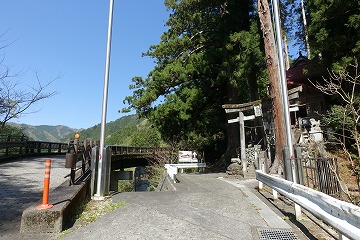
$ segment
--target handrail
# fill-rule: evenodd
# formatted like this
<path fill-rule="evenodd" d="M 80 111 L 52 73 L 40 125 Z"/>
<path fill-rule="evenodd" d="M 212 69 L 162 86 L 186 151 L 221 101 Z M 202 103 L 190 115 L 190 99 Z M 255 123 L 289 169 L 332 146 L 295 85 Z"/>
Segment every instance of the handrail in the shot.
<path fill-rule="evenodd" d="M 354 205 L 334 198 L 326 194 L 281 178 L 269 175 L 264 173 L 260 170 L 256 170 L 256 179 L 272 188 L 274 190 L 285 196 L 308 211 L 315 216 L 321 219 L 339 231 L 340 234 L 354 239 L 359 239 L 360 233 L 360 207 Z"/>
<path fill-rule="evenodd" d="M 32 141 L 28 140 L 24 137 L 18 137 L 10 136 L 7 138 L 0 138 L 0 158 L 5 159 L 3 158 L 8 158 L 20 156 L 34 155 L 55 154 L 65 154 L 69 146 L 69 143 L 52 142 L 38 141 Z"/>
<path fill-rule="evenodd" d="M 55 154 L 66 154 L 69 150 L 74 148 L 74 142 L 65 143 L 57 142 L 35 141 L 28 140 L 27 136 L 5 135 L 0 135 L 0 159 L 22 156 L 34 155 Z M 145 155 L 154 153 L 155 150 L 165 150 L 168 148 L 143 147 L 131 146 L 109 145 L 112 151 L 112 155 L 144 154 Z M 84 147 L 82 143 L 78 143 L 78 148 L 80 151 Z M 90 145 L 96 145 L 96 141 L 94 144 L 90 140 Z"/>

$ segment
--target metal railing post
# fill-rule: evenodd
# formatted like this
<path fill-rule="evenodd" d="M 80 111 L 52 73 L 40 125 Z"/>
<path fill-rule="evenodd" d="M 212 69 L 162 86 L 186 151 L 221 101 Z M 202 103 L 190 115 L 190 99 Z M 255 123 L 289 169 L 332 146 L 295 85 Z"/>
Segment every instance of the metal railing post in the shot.
<path fill-rule="evenodd" d="M 97 168 L 99 157 L 99 148 L 98 146 L 94 146 L 92 149 L 91 160 L 91 175 L 90 192 L 90 196 L 94 196 L 94 195 L 96 191 L 97 179 L 97 175 L 98 173 Z"/>

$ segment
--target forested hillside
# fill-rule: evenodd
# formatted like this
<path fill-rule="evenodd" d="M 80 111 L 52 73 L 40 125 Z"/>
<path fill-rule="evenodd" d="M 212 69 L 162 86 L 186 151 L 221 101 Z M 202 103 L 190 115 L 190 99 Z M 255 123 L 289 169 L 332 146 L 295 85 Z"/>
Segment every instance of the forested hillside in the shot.
<path fill-rule="evenodd" d="M 72 135 L 81 130 L 82 129 L 74 129 L 66 126 L 60 125 L 56 126 L 42 125 L 36 126 L 25 124 L 23 124 L 9 123 L 9 126 L 14 127 L 20 131 L 15 131 L 10 129 L 9 132 L 11 134 L 20 134 L 21 132 L 27 136 L 30 140 L 41 141 L 58 142 L 62 142 L 70 135 Z"/>
<path fill-rule="evenodd" d="M 106 145 L 115 145 L 138 146 L 159 146 L 161 143 L 161 137 L 159 132 L 154 128 L 151 125 L 147 119 L 139 119 L 138 115 L 128 115 L 130 116 L 125 116 L 113 121 L 106 124 L 105 131 Z M 88 139 L 99 140 L 100 138 L 101 125 L 99 124 L 90 128 L 83 130 L 79 132 L 81 139 Z"/>

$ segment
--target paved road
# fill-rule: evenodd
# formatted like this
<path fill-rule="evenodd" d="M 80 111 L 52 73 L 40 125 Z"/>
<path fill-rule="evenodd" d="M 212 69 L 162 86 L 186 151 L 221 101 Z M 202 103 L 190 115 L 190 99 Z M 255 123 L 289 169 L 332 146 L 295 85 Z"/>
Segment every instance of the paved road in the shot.
<path fill-rule="evenodd" d="M 22 211 L 34 203 L 38 202 L 41 204 L 44 177 L 45 161 L 48 158 L 52 160 L 52 164 L 50 182 L 50 190 L 52 190 L 61 184 L 69 178 L 70 170 L 65 168 L 65 155 L 60 156 L 40 157 L 32 157 L 24 159 L 11 161 L 4 163 L 0 163 L 0 239 L 20 239 L 19 234 Z M 51 200 L 51 192 L 50 194 L 50 202 Z"/>
<path fill-rule="evenodd" d="M 256 180 L 244 181 L 226 178 L 224 174 L 183 174 L 178 175 L 180 182 L 175 184 L 176 191 L 170 192 L 144 192 L 120 193 L 111 197 L 114 202 L 123 201 L 128 204 L 101 217 L 96 221 L 74 231 L 59 240 L 78 239 L 102 240 L 109 239 L 214 239 L 247 239 L 293 239 L 293 228 L 276 214 L 257 197 L 252 190 L 256 184 Z M 273 237 L 260 238 L 269 233 Z M 275 238 L 274 235 L 282 234 L 282 238 Z M 283 237 L 288 234 L 290 238 Z M 264 234 L 260 236 L 259 232 Z M 298 239 L 307 239 L 302 237 Z"/>

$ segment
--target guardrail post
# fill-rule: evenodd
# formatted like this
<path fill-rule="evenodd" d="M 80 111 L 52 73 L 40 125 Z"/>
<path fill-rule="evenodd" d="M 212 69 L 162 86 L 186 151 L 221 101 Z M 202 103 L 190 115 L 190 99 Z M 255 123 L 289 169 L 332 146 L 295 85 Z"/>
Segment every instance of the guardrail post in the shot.
<path fill-rule="evenodd" d="M 263 188 L 263 182 L 259 181 L 258 182 L 258 188 L 260 192 Z M 264 172 L 263 171 L 263 170 L 260 169 L 260 171 Z"/>
<path fill-rule="evenodd" d="M 276 190 L 272 189 L 273 197 L 274 200 L 277 200 L 278 198 L 278 192 Z"/>
<path fill-rule="evenodd" d="M 283 155 L 284 171 L 284 175 L 286 180 L 293 181 L 293 178 L 291 168 L 291 160 L 289 151 L 288 146 L 284 146 L 283 149 Z"/>
<path fill-rule="evenodd" d="M 83 141 L 83 145 L 82 160 L 82 173 L 85 174 L 86 166 L 87 150 L 87 141 L 85 140 Z"/>
<path fill-rule="evenodd" d="M 341 233 L 339 233 L 339 240 L 351 240 L 345 236 Z"/>
<path fill-rule="evenodd" d="M 43 193 L 42 204 L 36 207 L 36 209 L 48 209 L 53 207 L 53 205 L 49 204 L 49 193 L 50 179 L 51 163 L 51 159 L 46 159 L 45 167 L 44 180 L 44 186 Z"/>
<path fill-rule="evenodd" d="M 296 146 L 295 148 L 295 152 L 297 172 L 298 173 L 297 175 L 298 183 L 302 185 L 304 185 L 304 177 L 302 161 L 302 156 L 301 151 L 302 151 L 300 146 Z"/>
<path fill-rule="evenodd" d="M 111 148 L 107 146 L 104 150 L 103 153 L 104 155 L 104 159 L 102 160 L 106 160 L 103 162 L 107 165 L 104 166 L 105 171 L 103 171 L 105 174 L 103 183 L 105 184 L 104 189 L 104 195 L 109 195 L 110 189 L 110 183 L 111 165 L 111 157 L 112 153 Z"/>
<path fill-rule="evenodd" d="M 92 149 L 91 160 L 91 177 L 90 192 L 90 196 L 92 196 L 96 193 L 95 192 L 97 181 L 97 177 L 98 171 L 97 173 L 97 168 L 99 157 L 99 150 L 98 146 L 94 146 Z"/>

